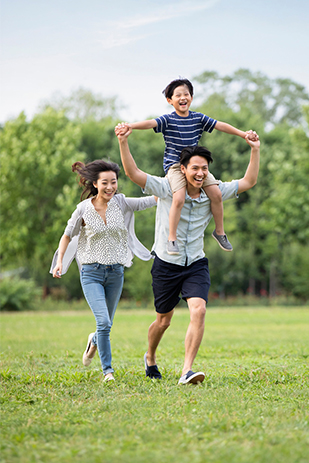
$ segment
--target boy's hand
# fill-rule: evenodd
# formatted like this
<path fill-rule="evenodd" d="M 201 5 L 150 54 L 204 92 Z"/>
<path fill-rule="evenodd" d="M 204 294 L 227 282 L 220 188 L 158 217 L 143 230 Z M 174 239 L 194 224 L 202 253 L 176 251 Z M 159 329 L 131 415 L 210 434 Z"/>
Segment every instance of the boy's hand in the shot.
<path fill-rule="evenodd" d="M 249 132 L 253 132 L 251 131 L 247 131 L 246 134 L 245 139 L 248 144 L 253 148 L 259 148 L 260 146 L 259 136 L 254 131 L 255 136 L 254 136 L 254 139 L 252 139 L 253 137 Z"/>
<path fill-rule="evenodd" d="M 119 140 L 126 138 L 132 133 L 132 129 L 130 125 L 130 124 L 122 122 L 123 123 L 119 123 L 115 128 L 115 133 Z"/>
<path fill-rule="evenodd" d="M 246 137 L 248 134 L 248 139 L 252 141 L 258 141 L 259 139 L 259 137 L 255 131 L 249 130 L 250 131 L 246 131 Z"/>

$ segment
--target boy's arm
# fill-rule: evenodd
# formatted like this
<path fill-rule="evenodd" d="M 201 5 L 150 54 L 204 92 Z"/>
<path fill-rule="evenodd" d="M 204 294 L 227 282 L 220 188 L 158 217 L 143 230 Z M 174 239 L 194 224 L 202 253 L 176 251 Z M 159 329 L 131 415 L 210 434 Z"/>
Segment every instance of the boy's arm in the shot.
<path fill-rule="evenodd" d="M 238 129 L 231 125 L 224 122 L 218 121 L 217 122 L 214 128 L 222 132 L 234 135 L 240 136 L 240 137 L 245 139 L 247 134 L 249 134 L 249 140 L 256 141 L 259 139 L 259 138 L 255 131 L 250 130 L 246 132 L 243 131 Z"/>
<path fill-rule="evenodd" d="M 149 119 L 151 120 L 147 120 L 138 122 L 130 123 L 126 123 L 126 126 L 130 127 L 132 129 L 146 130 L 147 129 L 155 128 L 157 127 L 157 123 L 155 119 Z"/>
<path fill-rule="evenodd" d="M 246 134 L 247 133 L 243 131 L 236 128 L 231 125 L 224 122 L 218 121 L 217 122 L 215 126 L 215 129 L 219 130 L 219 131 L 233 135 L 236 135 L 242 137 L 240 138 L 245 138 Z"/>
<path fill-rule="evenodd" d="M 119 124 L 115 127 L 115 131 L 117 138 L 118 136 L 121 158 L 122 162 L 126 175 L 135 183 L 144 189 L 146 184 L 147 174 L 139 169 L 137 167 L 129 148 L 128 141 L 128 136 L 132 133 L 132 129 L 124 126 L 124 124 Z M 125 129 L 127 131 L 124 133 Z"/>
<path fill-rule="evenodd" d="M 259 172 L 260 150 L 260 142 L 258 139 L 255 141 L 250 140 L 248 133 L 245 138 L 246 142 L 251 146 L 251 154 L 250 161 L 245 174 L 243 178 L 239 180 L 238 185 L 238 193 L 241 193 L 250 189 L 257 183 L 258 174 Z"/>

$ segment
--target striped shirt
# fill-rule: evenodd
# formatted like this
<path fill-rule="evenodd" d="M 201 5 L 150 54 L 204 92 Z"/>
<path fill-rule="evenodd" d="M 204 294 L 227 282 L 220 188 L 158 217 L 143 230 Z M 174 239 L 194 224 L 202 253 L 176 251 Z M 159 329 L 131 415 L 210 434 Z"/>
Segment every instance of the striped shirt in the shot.
<path fill-rule="evenodd" d="M 165 148 L 163 164 L 165 174 L 171 166 L 180 161 L 180 154 L 183 149 L 188 146 L 196 146 L 198 143 L 204 131 L 211 133 L 215 127 L 217 121 L 201 113 L 189 111 L 189 115 L 186 117 L 181 117 L 175 111 L 170 114 L 164 115 L 156 118 L 157 126 L 154 130 L 157 133 L 162 132 L 165 142 Z"/>

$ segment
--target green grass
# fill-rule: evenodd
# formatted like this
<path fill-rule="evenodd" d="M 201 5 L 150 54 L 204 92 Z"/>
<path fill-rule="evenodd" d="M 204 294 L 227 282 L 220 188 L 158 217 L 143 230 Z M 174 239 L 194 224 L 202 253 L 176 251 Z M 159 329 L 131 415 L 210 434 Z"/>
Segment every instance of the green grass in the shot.
<path fill-rule="evenodd" d="M 309 308 L 276 309 L 209 309 L 204 339 L 195 363 L 195 368 L 205 371 L 207 377 L 202 385 L 177 386 L 184 354 L 184 337 L 188 322 L 188 311 L 178 309 L 159 347 L 157 360 L 164 379 L 158 382 L 145 379 L 142 358 L 147 346 L 147 328 L 154 318 L 153 310 L 121 310 L 117 312 L 112 333 L 113 362 L 116 380 L 114 384 L 103 384 L 98 355 L 89 368 L 82 367 L 81 358 L 88 335 L 94 328 L 94 317 L 88 312 L 27 313 L 1 314 L 1 462 L 13 463 L 40 462 L 70 463 L 82 462 L 145 463 L 149 461 L 188 463 L 257 463 L 304 463 L 309 461 L 309 395 L 308 391 L 309 377 Z"/>

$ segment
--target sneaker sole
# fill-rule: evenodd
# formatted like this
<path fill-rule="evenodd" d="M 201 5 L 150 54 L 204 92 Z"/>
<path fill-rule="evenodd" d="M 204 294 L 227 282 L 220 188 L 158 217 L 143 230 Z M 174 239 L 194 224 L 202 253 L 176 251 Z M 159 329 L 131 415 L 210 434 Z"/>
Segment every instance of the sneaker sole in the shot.
<path fill-rule="evenodd" d="M 223 247 L 218 239 L 213 235 L 212 234 L 213 240 L 214 238 L 219 245 L 221 249 L 227 252 L 231 252 L 233 251 L 233 247 L 232 249 L 227 249 Z"/>
<path fill-rule="evenodd" d="M 196 373 L 188 378 L 185 382 L 180 382 L 177 384 L 195 384 L 202 383 L 204 381 L 205 377 L 206 376 L 202 373 Z"/>

